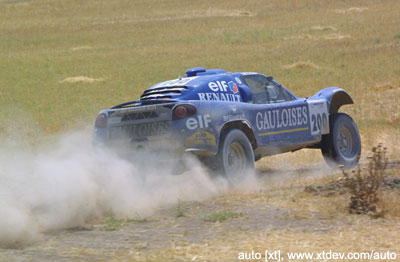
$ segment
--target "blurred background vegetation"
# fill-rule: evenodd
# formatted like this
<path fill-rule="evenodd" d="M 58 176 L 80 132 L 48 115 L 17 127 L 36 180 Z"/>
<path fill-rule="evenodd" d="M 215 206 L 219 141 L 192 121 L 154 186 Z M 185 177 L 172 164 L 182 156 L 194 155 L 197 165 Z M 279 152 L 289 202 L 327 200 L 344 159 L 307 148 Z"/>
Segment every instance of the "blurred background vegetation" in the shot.
<path fill-rule="evenodd" d="M 80 1 L 42 0 L 0 0 L 0 132 L 8 134 L 19 132 L 29 141 L 47 134 L 55 134 L 84 126 L 89 130 L 99 110 L 127 101 L 137 99 L 143 90 L 157 82 L 182 76 L 188 68 L 198 66 L 209 68 L 221 68 L 230 71 L 254 71 L 270 75 L 299 96 L 311 96 L 319 90 L 329 86 L 338 86 L 348 90 L 355 100 L 355 105 L 344 107 L 344 111 L 350 113 L 359 125 L 364 145 L 371 147 L 376 141 L 399 145 L 400 137 L 400 106 L 397 101 L 400 94 L 400 33 L 399 18 L 400 2 L 396 0 L 372 1 L 304 0 L 300 1 L 284 0 L 193 1 L 127 0 Z M 393 149 L 399 154 L 399 149 Z"/>

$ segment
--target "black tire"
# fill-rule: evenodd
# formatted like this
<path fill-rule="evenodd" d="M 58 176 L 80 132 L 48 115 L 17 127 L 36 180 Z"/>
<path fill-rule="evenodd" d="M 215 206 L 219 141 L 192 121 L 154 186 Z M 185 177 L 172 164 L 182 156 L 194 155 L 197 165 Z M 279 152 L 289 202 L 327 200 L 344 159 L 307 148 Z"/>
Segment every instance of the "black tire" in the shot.
<path fill-rule="evenodd" d="M 329 116 L 330 133 L 322 136 L 321 147 L 322 153 L 327 164 L 333 168 L 337 168 L 342 164 L 346 169 L 354 167 L 358 162 L 361 151 L 361 142 L 359 132 L 357 126 L 353 120 L 349 115 L 342 113 L 336 113 Z"/>
<path fill-rule="evenodd" d="M 219 145 L 219 149 L 218 153 L 215 157 L 215 163 L 217 168 L 217 172 L 225 176 L 232 184 L 236 184 L 241 182 L 245 179 L 248 174 L 254 170 L 254 154 L 252 146 L 248 138 L 241 130 L 237 129 L 232 129 L 225 134 L 221 139 Z"/>

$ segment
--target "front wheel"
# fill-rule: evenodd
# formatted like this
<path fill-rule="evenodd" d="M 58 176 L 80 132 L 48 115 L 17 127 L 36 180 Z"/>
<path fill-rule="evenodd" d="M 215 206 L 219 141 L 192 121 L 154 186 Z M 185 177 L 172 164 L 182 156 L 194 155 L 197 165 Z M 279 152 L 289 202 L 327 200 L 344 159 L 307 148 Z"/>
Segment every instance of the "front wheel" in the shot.
<path fill-rule="evenodd" d="M 357 126 L 353 120 L 349 115 L 342 113 L 331 114 L 329 119 L 330 123 L 330 133 L 326 135 L 323 135 L 321 143 L 321 150 L 325 160 L 332 167 L 338 167 L 338 165 L 342 165 L 346 168 L 350 168 L 355 166 L 361 153 L 361 142 L 359 132 Z"/>
<path fill-rule="evenodd" d="M 254 154 L 252 146 L 248 138 L 242 131 L 237 129 L 234 129 L 227 132 L 225 136 L 221 138 L 218 154 L 216 156 L 217 170 L 225 176 L 232 183 L 237 183 L 243 181 L 248 174 L 254 170 Z"/>

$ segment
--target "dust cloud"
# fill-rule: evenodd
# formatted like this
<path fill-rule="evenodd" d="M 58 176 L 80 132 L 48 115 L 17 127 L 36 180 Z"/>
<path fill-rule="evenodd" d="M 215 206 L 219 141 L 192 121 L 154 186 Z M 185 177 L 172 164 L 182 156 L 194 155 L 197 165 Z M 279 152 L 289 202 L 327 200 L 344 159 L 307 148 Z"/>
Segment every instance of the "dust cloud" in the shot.
<path fill-rule="evenodd" d="M 194 157 L 185 156 L 183 161 L 189 169 L 177 176 L 175 167 L 183 163 L 169 158 L 164 165 L 154 163 L 152 155 L 147 156 L 142 154 L 140 159 L 141 165 L 134 161 L 129 161 L 104 148 L 93 147 L 91 135 L 82 132 L 65 135 L 55 140 L 51 145 L 31 146 L 15 140 L 0 139 L 0 247 L 14 247 L 32 243 L 46 231 L 75 227 L 82 225 L 96 219 L 100 219 L 110 215 L 117 218 L 145 217 L 151 215 L 157 208 L 175 204 L 179 201 L 203 200 L 223 193 L 229 188 L 228 183 L 221 178 L 212 178 Z"/>
<path fill-rule="evenodd" d="M 160 208 L 172 206 L 182 201 L 201 201 L 231 192 L 237 194 L 255 192 L 285 182 L 297 179 L 304 176 L 308 178 L 319 176 L 327 171 L 318 164 L 315 168 L 299 171 L 299 166 L 304 166 L 306 161 L 303 154 L 297 156 L 285 154 L 273 157 L 266 161 L 260 161 L 257 165 L 257 175 L 249 173 L 244 181 L 234 187 L 224 177 L 210 175 L 195 157 L 187 155 L 182 158 L 171 156 L 171 152 L 154 154 L 154 152 L 141 152 L 128 158 L 122 157 L 109 149 L 93 146 L 91 133 L 87 130 L 56 136 L 41 135 L 44 139 L 32 146 L 24 138 L 31 135 L 33 131 L 29 128 L 21 133 L 13 129 L 5 133 L 7 137 L 0 137 L 0 247 L 12 248 L 30 245 L 48 231 L 77 227 L 95 222 L 110 216 L 121 219 L 149 217 Z M 300 164 L 294 162 L 298 157 Z M 315 158 L 313 154 L 309 158 Z"/>

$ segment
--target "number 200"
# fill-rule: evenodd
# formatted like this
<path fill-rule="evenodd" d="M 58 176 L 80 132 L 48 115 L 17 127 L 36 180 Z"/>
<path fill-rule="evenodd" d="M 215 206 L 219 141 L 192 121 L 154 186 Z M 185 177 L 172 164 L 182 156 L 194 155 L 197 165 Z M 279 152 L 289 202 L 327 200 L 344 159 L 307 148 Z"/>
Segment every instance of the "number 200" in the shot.
<path fill-rule="evenodd" d="M 316 113 L 318 114 L 313 114 L 311 118 L 312 130 L 313 132 L 318 131 L 320 131 L 323 127 L 327 126 L 328 120 L 327 114 L 325 113 L 319 114 L 321 113 Z"/>

